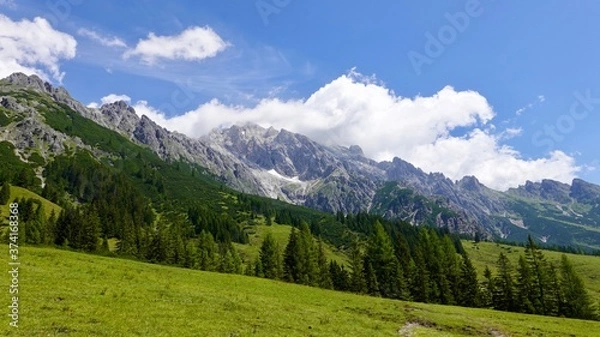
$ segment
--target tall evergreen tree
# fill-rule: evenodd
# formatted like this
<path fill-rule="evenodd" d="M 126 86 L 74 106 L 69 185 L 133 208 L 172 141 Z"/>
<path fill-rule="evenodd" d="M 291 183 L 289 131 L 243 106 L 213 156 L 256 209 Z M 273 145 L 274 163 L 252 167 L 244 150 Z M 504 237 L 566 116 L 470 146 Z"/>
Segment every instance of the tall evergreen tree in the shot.
<path fill-rule="evenodd" d="M 265 278 L 273 279 L 277 279 L 281 278 L 283 270 L 282 269 L 282 260 L 278 245 L 271 233 L 268 233 L 265 238 L 262 244 L 260 249 L 259 258 L 261 262 L 262 271 Z"/>
<path fill-rule="evenodd" d="M 379 289 L 379 294 L 384 297 L 393 298 L 402 298 L 401 291 L 398 286 L 399 279 L 403 276 L 398 275 L 399 271 L 398 262 L 396 258 L 394 248 L 388 235 L 380 222 L 376 222 L 374 232 L 370 239 L 365 256 L 366 263 L 371 265 L 374 271 Z"/>
<path fill-rule="evenodd" d="M 488 266 L 486 265 L 483 275 L 483 280 L 480 288 L 481 290 L 480 292 L 481 296 L 480 303 L 482 307 L 487 308 L 493 308 L 493 295 L 495 291 L 495 287 L 492 273 Z"/>
<path fill-rule="evenodd" d="M 198 240 L 198 245 L 197 249 L 198 253 L 198 262 L 200 270 L 211 271 L 216 271 L 218 267 L 218 256 L 217 252 L 218 248 L 216 243 L 212 234 L 208 232 L 203 230 L 200 234 Z"/>
<path fill-rule="evenodd" d="M 85 214 L 82 219 L 82 230 L 81 245 L 84 250 L 88 252 L 96 252 L 99 248 L 100 230 L 101 226 L 100 219 L 96 209 L 92 207 L 88 208 L 84 214 Z"/>
<path fill-rule="evenodd" d="M 453 242 L 449 235 L 444 235 L 441 241 L 441 248 L 439 252 L 441 259 L 442 274 L 444 277 L 442 288 L 448 295 L 443 296 L 442 303 L 445 304 L 455 304 L 458 297 L 460 297 L 461 288 L 459 287 L 460 275 L 460 265 L 461 263 L 458 256 Z"/>
<path fill-rule="evenodd" d="M 317 256 L 313 241 L 313 237 L 310 231 L 309 225 L 303 221 L 300 226 L 300 231 L 298 239 L 298 243 L 300 254 L 298 259 L 300 263 L 299 268 L 299 283 L 303 284 L 316 286 L 318 282 L 318 275 Z"/>
<path fill-rule="evenodd" d="M 10 198 L 10 184 L 7 182 L 9 181 L 4 181 L 0 190 L 0 205 L 4 205 L 7 204 Z"/>
<path fill-rule="evenodd" d="M 457 303 L 462 306 L 473 307 L 478 307 L 480 299 L 479 283 L 478 282 L 476 270 L 466 252 L 464 252 L 460 261 L 460 271 L 458 284 L 456 287 L 458 291 Z"/>
<path fill-rule="evenodd" d="M 532 291 L 532 301 L 536 313 L 545 315 L 549 315 L 552 310 L 552 294 L 547 291 L 550 282 L 549 273 L 549 266 L 541 250 L 535 244 L 532 237 L 529 235 L 525 250 L 525 255 L 531 271 L 533 284 Z"/>
<path fill-rule="evenodd" d="M 356 239 L 354 239 L 351 245 L 350 250 L 350 265 L 351 269 L 350 280 L 350 290 L 357 293 L 365 293 L 367 290 L 364 271 L 364 260 L 359 241 Z"/>
<path fill-rule="evenodd" d="M 299 283 L 301 270 L 300 272 L 301 265 L 300 261 L 302 252 L 301 252 L 299 243 L 298 242 L 298 235 L 295 228 L 292 227 L 288 241 L 288 242 L 284 251 L 283 264 L 283 268 L 284 272 L 283 279 L 288 282 Z"/>
<path fill-rule="evenodd" d="M 327 260 L 322 242 L 319 240 L 317 247 L 317 255 L 318 277 L 318 286 L 322 288 L 328 289 L 332 289 L 333 285 L 329 268 L 328 260 Z"/>
<path fill-rule="evenodd" d="M 364 266 L 364 275 L 366 283 L 366 289 L 368 294 L 372 296 L 377 296 L 381 295 L 376 273 L 370 260 L 365 259 Z"/>
<path fill-rule="evenodd" d="M 515 298 L 515 292 L 512 266 L 507 256 L 501 252 L 497 261 L 498 275 L 493 279 L 494 284 L 493 301 L 494 308 L 498 310 L 509 311 L 516 311 Z"/>
<path fill-rule="evenodd" d="M 517 293 L 516 297 L 518 306 L 518 311 L 525 313 L 536 313 L 536 298 L 533 277 L 531 270 L 525 258 L 521 255 L 519 258 L 517 270 L 517 278 L 516 285 Z"/>
<path fill-rule="evenodd" d="M 349 276 L 347 271 L 335 261 L 331 260 L 329 265 L 329 269 L 333 285 L 333 289 L 340 291 L 346 291 L 350 290 L 349 280 Z"/>
<path fill-rule="evenodd" d="M 560 265 L 560 285 L 562 296 L 562 302 L 560 305 L 560 314 L 570 318 L 593 319 L 598 319 L 598 316 L 593 305 L 590 297 L 585 288 L 583 281 L 575 271 L 571 263 L 565 255 L 562 255 Z"/>
<path fill-rule="evenodd" d="M 415 249 L 414 258 L 409 265 L 410 287 L 411 297 L 416 301 L 426 303 L 430 301 L 432 291 L 431 290 L 431 283 L 428 269 L 420 245 Z"/>

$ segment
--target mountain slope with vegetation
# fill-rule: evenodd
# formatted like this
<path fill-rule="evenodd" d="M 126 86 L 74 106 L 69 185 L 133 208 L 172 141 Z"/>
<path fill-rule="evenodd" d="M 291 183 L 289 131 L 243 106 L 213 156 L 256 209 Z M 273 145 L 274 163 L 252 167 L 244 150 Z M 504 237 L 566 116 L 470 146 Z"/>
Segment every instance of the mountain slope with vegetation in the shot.
<path fill-rule="evenodd" d="M 483 296 L 476 271 L 459 238 L 451 232 L 448 221 L 459 216 L 436 202 L 411 193 L 400 184 L 390 184 L 378 192 L 377 205 L 400 213 L 408 210 L 402 205 L 416 205 L 414 211 L 429 209 L 418 221 L 407 221 L 364 212 L 331 214 L 288 204 L 278 200 L 240 193 L 227 187 L 222 179 L 197 163 L 183 158 L 165 161 L 156 150 L 130 140 L 126 134 L 107 128 L 73 109 L 82 109 L 64 90 L 50 87 L 37 88 L 39 81 L 34 78 L 18 78 L 30 82 L 26 86 L 0 85 L 2 107 L 8 121 L 3 130 L 3 154 L 7 160 L 0 170 L 4 185 L 18 185 L 38 193 L 45 199 L 59 206 L 61 212 L 47 215 L 42 203 L 26 197 L 15 200 L 23 211 L 19 235 L 20 244 L 59 246 L 79 251 L 109 254 L 155 263 L 209 271 L 249 275 L 324 288 L 395 299 L 452 305 L 493 307 L 498 309 L 585 318 L 596 318 L 581 284 L 576 289 L 567 289 L 565 279 L 578 279 L 569 269 L 568 261 L 561 265 L 561 273 L 556 272 L 556 266 L 545 262 L 531 240 L 524 269 L 537 278 L 537 283 L 520 282 L 519 290 L 534 284 L 541 294 L 532 294 L 529 306 L 505 308 Z M 291 229 L 284 244 L 272 234 L 262 236 L 259 251 L 251 240 L 252 233 L 280 225 L 289 225 Z M 579 297 L 584 311 L 575 311 L 563 300 L 570 290 Z M 464 188 L 474 190 L 481 188 L 474 178 L 461 181 Z M 281 131 L 277 136 L 297 141 L 301 136 Z M 347 260 L 334 255 L 332 251 L 345 253 Z M 495 292 L 495 285 L 486 288 L 488 292 Z M 302 137 L 307 145 L 313 142 Z M 415 226 L 418 222 L 430 226 Z"/>

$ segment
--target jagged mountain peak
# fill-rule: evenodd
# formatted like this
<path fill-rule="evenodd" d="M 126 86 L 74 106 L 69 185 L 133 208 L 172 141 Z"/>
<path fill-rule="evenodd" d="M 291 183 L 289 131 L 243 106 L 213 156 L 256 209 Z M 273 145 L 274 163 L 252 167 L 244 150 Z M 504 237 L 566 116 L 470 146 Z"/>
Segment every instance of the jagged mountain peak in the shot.
<path fill-rule="evenodd" d="M 102 105 L 98 108 L 88 108 L 70 97 L 64 88 L 56 89 L 39 78 L 20 74 L 15 74 L 0 82 L 4 90 L 0 102 L 5 109 L 26 117 L 19 123 L 12 123 L 12 128 L 0 126 L 1 136 L 15 145 L 21 151 L 25 151 L 39 140 L 48 144 L 38 147 L 56 154 L 62 152 L 65 144 L 71 144 L 77 140 L 44 124 L 44 113 L 35 110 L 38 104 L 28 102 L 40 98 L 36 95 L 29 95 L 30 99 L 20 102 L 10 94 L 25 89 L 42 93 L 58 103 L 51 108 L 56 111 L 69 107 L 81 115 L 122 134 L 134 142 L 146 145 L 162 158 L 169 161 L 182 160 L 193 162 L 205 167 L 222 181 L 243 192 L 259 194 L 331 212 L 352 213 L 371 210 L 393 201 L 396 211 L 380 214 L 397 214 L 401 211 L 409 212 L 412 220 L 431 216 L 416 215 L 411 212 L 435 212 L 435 224 L 448 226 L 456 230 L 472 234 L 477 231 L 486 231 L 509 239 L 524 235 L 529 231 L 544 237 L 550 235 L 546 231 L 558 222 L 547 224 L 540 218 L 531 218 L 541 212 L 541 216 L 551 220 L 559 214 L 561 225 L 573 220 L 582 228 L 600 225 L 600 187 L 576 178 L 570 185 L 550 180 L 530 182 L 504 193 L 487 188 L 476 177 L 468 176 L 454 182 L 440 173 L 427 173 L 412 164 L 397 157 L 389 161 L 377 162 L 366 157 L 359 146 L 330 146 L 319 143 L 302 134 L 252 123 L 243 123 L 211 131 L 208 135 L 195 139 L 165 129 L 146 116 L 139 116 L 131 106 L 122 101 Z M 397 203 L 406 189 L 414 191 L 416 197 L 411 207 L 407 208 Z M 555 243 L 565 243 L 574 240 L 562 233 Z M 435 201 L 424 208 L 419 206 L 420 197 Z M 385 202 L 375 206 L 375 195 L 385 195 Z M 82 148 L 93 150 L 93 144 L 77 144 Z M 388 182 L 396 184 L 397 188 L 385 190 Z M 596 235 L 591 232 L 584 232 L 589 236 Z M 443 208 L 453 210 L 449 214 Z"/>

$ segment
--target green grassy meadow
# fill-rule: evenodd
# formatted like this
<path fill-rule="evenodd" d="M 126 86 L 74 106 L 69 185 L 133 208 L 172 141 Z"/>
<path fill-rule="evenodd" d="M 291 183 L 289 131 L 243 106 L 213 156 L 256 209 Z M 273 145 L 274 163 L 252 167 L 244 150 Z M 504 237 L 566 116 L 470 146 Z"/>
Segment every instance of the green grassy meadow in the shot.
<path fill-rule="evenodd" d="M 19 277 L 20 315 L 18 328 L 9 327 L 9 315 L 2 315 L 5 322 L 0 325 L 0 336 L 83 336 L 149 336 L 361 336 L 598 336 L 600 322 L 594 322 L 445 306 L 420 304 L 368 297 L 243 276 L 190 270 L 72 252 L 49 248 L 22 247 L 20 251 L 21 263 Z M 11 300 L 7 291 L 3 297 L 6 313 Z M 10 281 L 8 273 L 4 273 L 2 280 L 6 290 Z"/>
<path fill-rule="evenodd" d="M 475 243 L 471 241 L 463 241 L 462 243 L 478 272 L 479 277 L 481 278 L 486 264 L 494 274 L 496 270 L 496 262 L 501 251 L 504 252 L 511 261 L 513 268 L 516 268 L 519 256 L 524 254 L 524 248 L 520 247 L 505 245 L 489 242 L 483 242 Z M 585 283 L 589 293 L 596 302 L 600 304 L 600 257 L 594 256 L 571 254 L 544 250 L 544 254 L 549 262 L 554 262 L 557 266 L 560 261 L 561 255 L 565 254 L 569 259 L 578 273 Z M 600 336 L 600 331 L 597 335 Z"/>

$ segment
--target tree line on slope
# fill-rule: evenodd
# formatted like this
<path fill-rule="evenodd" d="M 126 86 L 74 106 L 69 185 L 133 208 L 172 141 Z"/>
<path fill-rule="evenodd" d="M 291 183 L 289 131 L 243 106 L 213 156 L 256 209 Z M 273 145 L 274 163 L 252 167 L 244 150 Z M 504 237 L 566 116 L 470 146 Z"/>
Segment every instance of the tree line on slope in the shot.
<path fill-rule="evenodd" d="M 500 310 L 524 313 L 587 319 L 598 319 L 598 314 L 585 288 L 583 282 L 564 253 L 558 266 L 551 262 L 547 261 L 543 253 L 530 236 L 527 242 L 524 255 L 520 255 L 516 269 L 502 251 L 499 255 L 497 262 L 497 275 L 493 275 L 489 268 L 485 268 L 481 290 L 481 306 Z"/>

